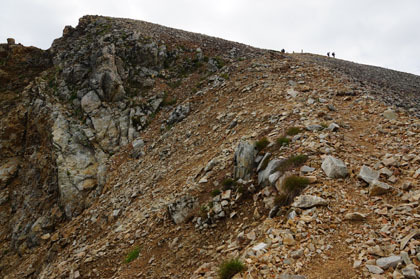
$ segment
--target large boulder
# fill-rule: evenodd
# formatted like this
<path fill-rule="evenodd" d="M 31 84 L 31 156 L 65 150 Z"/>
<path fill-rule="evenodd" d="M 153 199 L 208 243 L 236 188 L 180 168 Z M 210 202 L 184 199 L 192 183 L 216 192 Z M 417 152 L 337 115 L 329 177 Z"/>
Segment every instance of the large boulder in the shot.
<path fill-rule="evenodd" d="M 234 179 L 242 179 L 246 180 L 250 179 L 254 165 L 255 155 L 256 157 L 256 152 L 255 145 L 245 141 L 241 141 L 237 147 L 235 151 L 234 158 Z"/>
<path fill-rule="evenodd" d="M 331 156 L 327 156 L 324 160 L 321 166 L 321 167 L 328 177 L 333 178 L 343 178 L 347 176 L 348 172 L 347 168 L 345 164 L 342 160 L 335 158 Z"/>

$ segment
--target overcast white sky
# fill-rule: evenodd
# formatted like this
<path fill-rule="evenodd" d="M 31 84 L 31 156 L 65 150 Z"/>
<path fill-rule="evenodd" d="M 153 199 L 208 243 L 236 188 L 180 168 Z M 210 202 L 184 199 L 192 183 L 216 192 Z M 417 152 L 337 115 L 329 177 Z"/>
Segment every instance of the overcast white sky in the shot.
<path fill-rule="evenodd" d="M 420 75 L 420 0 L 254 0 L 179 0 L 68 0 L 2 0 L 0 12 L 0 42 L 5 42 L 7 37 L 14 37 L 18 43 L 36 46 L 45 49 L 49 48 L 53 40 L 61 35 L 65 25 L 77 26 L 78 18 L 87 14 L 95 14 L 144 20 L 175 28 L 206 34 L 244 43 L 258 47 L 279 50 L 283 48 L 290 52 L 303 50 L 310 53 L 325 54 L 329 51 L 335 51 L 337 57 L 355 62 L 380 66 Z"/>

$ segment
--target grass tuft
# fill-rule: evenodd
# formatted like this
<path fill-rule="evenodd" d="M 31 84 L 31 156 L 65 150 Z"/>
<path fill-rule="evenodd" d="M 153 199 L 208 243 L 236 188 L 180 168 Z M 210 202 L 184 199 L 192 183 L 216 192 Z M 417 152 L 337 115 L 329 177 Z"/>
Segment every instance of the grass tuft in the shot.
<path fill-rule="evenodd" d="M 291 127 L 286 131 L 286 135 L 291 136 L 293 136 L 299 134 L 301 131 L 301 129 L 297 127 Z"/>
<path fill-rule="evenodd" d="M 276 142 L 278 146 L 286 146 L 290 143 L 290 139 L 286 137 L 281 137 L 277 139 Z"/>
<path fill-rule="evenodd" d="M 275 198 L 275 205 L 281 206 L 288 205 L 292 202 L 295 197 L 300 194 L 303 189 L 309 184 L 309 180 L 306 178 L 293 175 L 290 176 L 285 178 L 282 184 L 282 192 L 278 195 Z"/>
<path fill-rule="evenodd" d="M 219 189 L 215 189 L 211 191 L 211 196 L 214 197 L 222 193 L 221 192 Z"/>
<path fill-rule="evenodd" d="M 306 187 L 309 183 L 309 180 L 306 178 L 293 175 L 292 176 L 286 177 L 283 183 L 283 189 L 284 189 L 288 192 L 293 192 L 297 190 L 299 190 L 299 191 Z"/>
<path fill-rule="evenodd" d="M 236 181 L 231 178 L 226 178 L 222 181 L 223 189 L 226 190 L 232 189 L 232 187 L 236 185 Z"/>
<path fill-rule="evenodd" d="M 137 258 L 138 258 L 140 250 L 139 247 L 136 247 L 128 253 L 124 261 L 125 263 L 129 263 L 136 259 Z"/>
<path fill-rule="evenodd" d="M 258 151 L 260 151 L 267 147 L 268 146 L 270 142 L 269 141 L 266 137 L 264 137 L 262 138 L 255 143 L 255 146 Z"/>
<path fill-rule="evenodd" d="M 238 259 L 232 259 L 222 263 L 219 268 L 219 275 L 221 279 L 230 279 L 236 274 L 245 270 L 245 265 Z"/>

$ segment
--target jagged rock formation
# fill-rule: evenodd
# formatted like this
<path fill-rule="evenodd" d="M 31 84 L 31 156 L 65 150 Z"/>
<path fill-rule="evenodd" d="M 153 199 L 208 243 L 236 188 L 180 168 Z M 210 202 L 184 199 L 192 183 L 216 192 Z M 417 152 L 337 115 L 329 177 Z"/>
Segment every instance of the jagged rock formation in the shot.
<path fill-rule="evenodd" d="M 395 278 L 415 278 L 419 263 L 418 236 L 420 157 L 418 149 L 420 122 L 415 118 L 419 77 L 361 65 L 345 69 L 347 62 L 308 55 L 294 55 L 258 49 L 236 43 L 139 21 L 86 15 L 75 28 L 68 26 L 47 52 L 14 44 L 0 45 L 0 256 L 0 277 L 9 278 L 216 278 L 218 265 L 222 259 L 239 257 L 247 266 L 247 270 L 234 278 L 328 278 L 332 273 L 344 278 L 369 278 L 384 273 Z M 388 106 L 400 95 L 410 101 L 405 109 Z M 140 256 L 129 264 L 124 264 L 125 256 L 136 247 Z M 256 151 L 254 142 L 264 137 L 268 138 L 269 144 L 260 151 Z M 389 76 L 396 80 L 404 76 L 409 84 L 397 82 L 388 87 Z"/>

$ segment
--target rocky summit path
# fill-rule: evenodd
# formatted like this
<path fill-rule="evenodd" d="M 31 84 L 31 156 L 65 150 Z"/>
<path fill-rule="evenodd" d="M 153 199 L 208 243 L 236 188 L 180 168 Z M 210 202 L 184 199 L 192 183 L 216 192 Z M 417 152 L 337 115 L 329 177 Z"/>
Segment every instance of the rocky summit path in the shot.
<path fill-rule="evenodd" d="M 10 108 L 30 114 L 34 107 L 44 113 L 46 121 L 42 127 L 12 125 L 14 129 L 38 134 L 41 141 L 28 143 L 20 157 L 2 156 L 0 199 L 1 214 L 0 275 L 4 278 L 218 278 L 222 261 L 238 258 L 246 267 L 232 278 L 291 278 L 295 279 L 336 278 L 420 278 L 420 119 L 416 117 L 419 92 L 417 88 L 420 77 L 410 75 L 406 82 L 394 82 L 392 88 L 376 81 L 389 75 L 398 80 L 402 73 L 355 64 L 354 70 L 346 67 L 348 62 L 306 54 L 284 54 L 137 21 L 87 16 L 74 28 L 66 27 L 63 37 L 57 40 L 50 51 L 53 65 L 22 90 L 28 101 Z M 45 167 L 33 177 L 49 178 L 51 190 L 29 190 L 32 182 L 23 179 L 24 174 L 33 173 L 22 161 L 25 157 L 31 163 L 40 162 Z M 297 176 L 306 178 L 304 187 L 287 188 L 286 179 Z M 396 91 L 413 102 L 406 106 L 394 102 Z M 2 130 L 10 126 L 12 115 L 2 114 Z M 27 198 L 19 196 L 18 189 L 26 189 Z M 51 159 L 51 170 L 41 159 Z M 39 205 L 48 200 L 51 207 L 45 208 Z M 1 143 L 10 143 L 4 132 Z"/>

